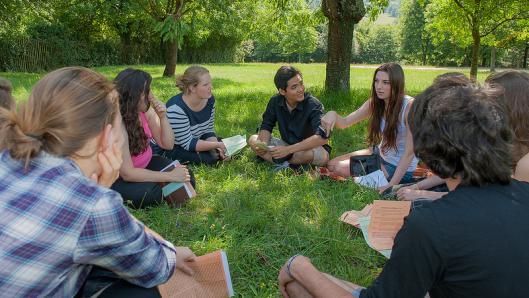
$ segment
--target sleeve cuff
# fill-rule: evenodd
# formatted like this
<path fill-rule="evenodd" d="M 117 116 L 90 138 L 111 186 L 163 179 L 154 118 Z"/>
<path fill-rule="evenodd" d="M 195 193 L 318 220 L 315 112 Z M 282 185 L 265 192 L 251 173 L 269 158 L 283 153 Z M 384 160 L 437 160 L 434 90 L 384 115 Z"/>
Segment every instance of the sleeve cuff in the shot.
<path fill-rule="evenodd" d="M 188 151 L 192 151 L 192 152 L 196 151 L 196 147 L 198 140 L 198 139 L 193 138 L 190 142 L 188 147 Z"/>

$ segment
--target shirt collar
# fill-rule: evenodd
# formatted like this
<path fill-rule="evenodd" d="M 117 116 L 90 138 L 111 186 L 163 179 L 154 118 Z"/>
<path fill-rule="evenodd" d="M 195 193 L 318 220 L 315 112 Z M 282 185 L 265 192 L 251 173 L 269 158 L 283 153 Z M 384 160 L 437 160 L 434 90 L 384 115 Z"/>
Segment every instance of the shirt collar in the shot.
<path fill-rule="evenodd" d="M 304 99 L 301 103 L 300 101 L 293 110 L 303 111 L 304 108 L 307 101 L 308 95 L 306 92 L 304 95 Z M 283 95 L 279 94 L 280 96 L 280 100 L 278 105 L 282 107 L 287 111 L 289 111 L 287 106 L 286 99 Z"/>

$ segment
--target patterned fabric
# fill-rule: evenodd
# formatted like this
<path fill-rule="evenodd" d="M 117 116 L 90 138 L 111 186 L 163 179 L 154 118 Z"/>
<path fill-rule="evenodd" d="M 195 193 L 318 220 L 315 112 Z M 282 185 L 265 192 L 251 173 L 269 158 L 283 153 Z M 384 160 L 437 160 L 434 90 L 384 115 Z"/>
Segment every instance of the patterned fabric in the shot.
<path fill-rule="evenodd" d="M 167 102 L 167 116 L 175 136 L 175 145 L 181 146 L 183 148 L 188 151 L 196 151 L 196 145 L 199 140 L 204 140 L 210 137 L 215 137 L 214 127 L 215 109 L 214 105 L 215 101 L 214 97 L 209 98 L 205 107 L 200 111 L 196 112 L 190 109 L 183 100 L 183 94 L 181 93 L 174 96 Z"/>
<path fill-rule="evenodd" d="M 102 187 L 87 179 L 73 161 L 43 153 L 31 161 L 25 170 L 23 162 L 12 159 L 5 149 L 0 155 L 0 294 L 4 297 L 32 297 L 36 296 L 57 297 L 72 297 L 79 290 L 94 264 L 112 271 L 131 283 L 145 287 L 151 287 L 164 282 L 172 275 L 175 267 L 175 250 L 171 243 L 158 240 L 144 231 L 144 226 L 133 218 L 124 206 L 119 194 L 109 189 Z"/>

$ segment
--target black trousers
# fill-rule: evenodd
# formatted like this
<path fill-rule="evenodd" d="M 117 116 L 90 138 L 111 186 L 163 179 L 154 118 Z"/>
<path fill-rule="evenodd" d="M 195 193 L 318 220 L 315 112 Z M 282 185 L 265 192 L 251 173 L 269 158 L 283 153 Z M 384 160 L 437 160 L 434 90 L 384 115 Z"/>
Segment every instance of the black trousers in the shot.
<path fill-rule="evenodd" d="M 155 153 L 170 159 L 173 160 L 177 160 L 183 164 L 188 163 L 197 165 L 201 164 L 212 165 L 216 164 L 219 161 L 220 157 L 216 150 L 205 151 L 201 152 L 191 151 L 186 150 L 180 146 L 175 144 L 173 149 L 169 150 L 161 149 L 158 145 L 151 142 L 151 147 Z M 216 138 L 220 141 L 222 139 Z"/>
<path fill-rule="evenodd" d="M 92 269 L 85 282 L 75 297 L 76 298 L 85 298 L 90 297 L 102 290 L 104 291 L 96 297 L 101 298 L 111 298 L 115 297 L 138 298 L 162 298 L 157 288 L 158 287 L 148 288 L 144 288 L 130 283 L 122 279 L 114 273 L 101 267 L 94 266 Z"/>
<path fill-rule="evenodd" d="M 133 208 L 143 208 L 160 204 L 163 200 L 162 188 L 157 182 L 128 182 L 119 177 L 110 188 L 121 194 L 124 200 L 130 202 Z M 154 154 L 146 169 L 154 171 L 159 171 L 164 168 L 172 162 L 172 160 Z M 189 168 L 189 172 L 191 177 L 191 183 L 196 189 L 195 179 L 191 170 Z"/>

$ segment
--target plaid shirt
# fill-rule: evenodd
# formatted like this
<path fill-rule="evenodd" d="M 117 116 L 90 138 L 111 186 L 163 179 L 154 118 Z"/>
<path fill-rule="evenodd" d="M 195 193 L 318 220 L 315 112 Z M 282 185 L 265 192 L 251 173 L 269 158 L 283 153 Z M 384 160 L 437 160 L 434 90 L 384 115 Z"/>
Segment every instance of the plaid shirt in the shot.
<path fill-rule="evenodd" d="M 86 178 L 73 161 L 43 153 L 31 160 L 26 171 L 24 167 L 24 163 L 11 158 L 5 149 L 0 155 L 0 295 L 4 297 L 32 297 L 36 296 L 71 297 L 75 295 L 84 282 L 91 269 L 91 265 L 96 265 L 112 271 L 131 283 L 145 287 L 151 287 L 165 282 L 173 273 L 175 266 L 175 250 L 171 243 L 159 240 L 144 232 L 144 226 L 133 218 L 124 206 L 122 199 L 118 193 L 98 185 Z"/>

